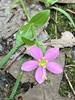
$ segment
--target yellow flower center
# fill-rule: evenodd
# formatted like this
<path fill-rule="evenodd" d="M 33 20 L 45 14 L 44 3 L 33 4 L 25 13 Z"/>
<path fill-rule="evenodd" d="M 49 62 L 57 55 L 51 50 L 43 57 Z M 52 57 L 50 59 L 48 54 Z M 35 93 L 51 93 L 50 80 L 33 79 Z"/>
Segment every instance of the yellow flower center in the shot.
<path fill-rule="evenodd" d="M 39 66 L 40 66 L 44 68 L 46 68 L 47 62 L 47 60 L 46 60 L 43 58 L 39 60 Z"/>

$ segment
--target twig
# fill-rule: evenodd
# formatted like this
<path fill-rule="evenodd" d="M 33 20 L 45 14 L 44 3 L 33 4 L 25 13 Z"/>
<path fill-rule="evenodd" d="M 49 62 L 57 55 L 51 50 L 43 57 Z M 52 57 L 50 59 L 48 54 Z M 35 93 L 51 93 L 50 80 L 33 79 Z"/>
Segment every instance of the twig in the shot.
<path fill-rule="evenodd" d="M 3 71 L 7 71 L 7 73 L 12 64 L 16 61 L 18 57 L 22 55 L 25 50 L 25 47 L 16 57 L 16 58 L 11 61 Z"/>
<path fill-rule="evenodd" d="M 72 91 L 75 97 L 75 91 L 70 81 L 66 72 L 64 72 L 65 77 Z"/>
<path fill-rule="evenodd" d="M 15 34 L 17 34 L 15 33 L 19 31 L 17 30 L 19 29 L 15 30 L 15 32 L 14 32 L 9 36 L 3 39 L 7 39 L 6 40 L 10 38 Z"/>
<path fill-rule="evenodd" d="M 6 23 L 10 22 L 12 18 L 13 18 L 15 14 L 13 13 L 6 19 L 5 23 Z"/>
<path fill-rule="evenodd" d="M 67 65 L 64 67 L 68 68 L 69 67 L 73 67 L 71 66 L 75 67 L 75 64 L 69 64 L 71 65 Z"/>
<path fill-rule="evenodd" d="M 67 11 L 73 14 L 75 14 L 75 11 L 73 11 L 69 9 L 67 9 Z"/>

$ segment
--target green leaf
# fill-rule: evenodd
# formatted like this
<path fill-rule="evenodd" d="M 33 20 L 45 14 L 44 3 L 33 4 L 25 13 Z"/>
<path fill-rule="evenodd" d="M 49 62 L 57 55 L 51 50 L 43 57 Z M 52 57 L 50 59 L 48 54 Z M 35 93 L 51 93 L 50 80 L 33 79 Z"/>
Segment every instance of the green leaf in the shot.
<path fill-rule="evenodd" d="M 47 4 L 48 3 L 52 5 L 59 1 L 60 0 L 47 0 Z"/>
<path fill-rule="evenodd" d="M 32 33 L 32 28 L 33 24 L 29 24 L 29 23 L 25 25 L 20 28 L 21 36 L 26 37 L 29 39 L 31 39 L 34 35 L 33 31 Z"/>
<path fill-rule="evenodd" d="M 27 24 L 23 26 L 19 29 L 19 30 L 16 35 L 16 45 L 19 45 L 24 43 L 22 39 L 22 37 L 24 37 L 28 39 L 31 39 L 33 36 L 31 28 L 31 24 Z"/>
<path fill-rule="evenodd" d="M 19 0 L 13 0 L 13 4 L 19 3 L 21 1 Z"/>
<path fill-rule="evenodd" d="M 35 26 L 40 27 L 44 25 L 47 21 L 49 18 L 50 11 L 48 10 L 42 10 L 44 11 L 40 11 L 39 13 L 32 17 L 28 24 L 22 26 L 19 30 L 16 35 L 16 45 L 19 45 L 24 43 L 24 40 L 23 42 L 24 39 L 21 39 L 24 37 L 25 38 L 26 42 L 28 40 L 32 40 L 30 39 L 34 37 L 36 33 L 33 32 L 35 32 L 34 29 Z M 27 39 L 27 40 L 26 40 L 26 39 Z"/>
<path fill-rule="evenodd" d="M 14 100 L 15 95 L 16 96 L 18 89 L 19 86 L 22 79 L 24 73 L 20 70 L 17 75 L 17 78 L 15 83 L 12 89 L 12 91 L 9 97 L 6 99 L 4 100 Z M 20 59 L 20 65 L 22 65 L 24 63 L 27 58 L 28 57 L 24 56 Z"/>
<path fill-rule="evenodd" d="M 50 10 L 43 10 L 39 12 L 39 13 L 32 17 L 29 23 L 30 23 L 37 27 L 41 27 L 48 21 L 50 14 Z"/>
<path fill-rule="evenodd" d="M 66 16 L 74 27 L 75 27 L 75 24 L 72 18 L 67 12 L 60 8 L 55 7 L 51 7 L 51 8 L 56 10 L 60 12 Z"/>
<path fill-rule="evenodd" d="M 36 43 L 34 42 L 36 41 L 28 39 L 24 37 L 22 37 L 23 44 L 24 43 L 28 45 L 32 45 Z"/>
<path fill-rule="evenodd" d="M 13 88 L 12 92 L 10 96 L 7 100 L 13 100 L 13 99 L 16 94 L 18 88 L 21 80 L 23 76 L 23 72 L 20 71 L 18 74 L 17 79 Z"/>

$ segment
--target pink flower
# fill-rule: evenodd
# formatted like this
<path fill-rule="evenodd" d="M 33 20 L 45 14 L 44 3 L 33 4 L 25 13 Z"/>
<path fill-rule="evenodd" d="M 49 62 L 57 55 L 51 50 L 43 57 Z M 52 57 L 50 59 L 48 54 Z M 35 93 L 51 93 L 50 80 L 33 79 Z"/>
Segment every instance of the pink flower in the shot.
<path fill-rule="evenodd" d="M 36 60 L 31 60 L 24 62 L 21 68 L 23 71 L 27 71 L 28 72 L 36 69 L 35 76 L 36 81 L 40 84 L 44 82 L 47 78 L 46 68 L 49 72 L 51 72 L 55 74 L 59 74 L 63 72 L 62 66 L 53 61 L 57 56 L 58 58 L 59 52 L 59 48 L 49 48 L 46 52 L 44 56 L 43 55 L 42 51 L 41 50 L 41 49 L 36 46 L 32 46 L 30 50 L 29 49 L 29 54 Z"/>

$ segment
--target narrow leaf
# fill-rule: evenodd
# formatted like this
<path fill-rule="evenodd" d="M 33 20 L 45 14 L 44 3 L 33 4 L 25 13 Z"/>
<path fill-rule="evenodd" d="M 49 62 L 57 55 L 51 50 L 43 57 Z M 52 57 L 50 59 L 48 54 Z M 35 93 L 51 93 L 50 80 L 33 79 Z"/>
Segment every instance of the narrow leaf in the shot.
<path fill-rule="evenodd" d="M 22 79 L 24 73 L 20 70 L 17 75 L 17 78 L 12 90 L 11 94 L 10 95 L 6 100 L 14 100 L 14 98 L 18 90 L 19 85 Z M 20 65 L 22 65 L 27 58 L 28 57 L 23 56 L 20 60 L 19 63 L 20 61 Z"/>
<path fill-rule="evenodd" d="M 67 12 L 60 8 L 55 7 L 51 7 L 51 9 L 54 9 L 60 12 L 66 16 L 74 27 L 75 27 L 75 24 L 72 18 Z"/>
<path fill-rule="evenodd" d="M 13 100 L 14 97 L 16 93 L 18 88 L 23 75 L 23 72 L 20 71 L 18 74 L 17 79 L 13 88 L 12 92 L 10 96 L 7 100 Z"/>
<path fill-rule="evenodd" d="M 8 54 L 2 59 L 0 61 L 0 69 L 4 68 L 6 66 L 4 66 L 8 61 L 10 58 L 17 50 L 21 45 L 17 45 L 19 46 L 16 46 L 10 50 Z"/>

